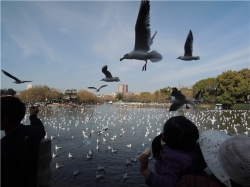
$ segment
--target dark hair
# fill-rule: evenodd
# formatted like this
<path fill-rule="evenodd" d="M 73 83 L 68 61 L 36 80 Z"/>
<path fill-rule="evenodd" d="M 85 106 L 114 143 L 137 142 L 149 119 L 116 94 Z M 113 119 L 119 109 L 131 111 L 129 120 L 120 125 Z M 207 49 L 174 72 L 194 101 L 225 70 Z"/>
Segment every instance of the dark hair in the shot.
<path fill-rule="evenodd" d="M 153 158 L 158 159 L 160 155 L 160 151 L 162 148 L 161 140 L 162 140 L 166 143 L 169 148 L 179 150 L 189 151 L 193 149 L 194 148 L 199 137 L 199 132 L 197 126 L 184 116 L 175 116 L 177 117 L 172 117 L 168 119 L 164 125 L 163 130 L 163 134 L 156 136 L 152 142 L 152 146 Z"/>
<path fill-rule="evenodd" d="M 9 123 L 12 125 L 15 125 L 20 124 L 20 123 L 24 117 L 25 116 L 26 108 L 23 102 L 21 102 L 18 98 L 10 96 L 3 96 L 5 97 L 1 97 L 1 125 L 3 125 L 4 118 L 7 118 Z M 4 130 L 3 128 L 2 130 Z"/>

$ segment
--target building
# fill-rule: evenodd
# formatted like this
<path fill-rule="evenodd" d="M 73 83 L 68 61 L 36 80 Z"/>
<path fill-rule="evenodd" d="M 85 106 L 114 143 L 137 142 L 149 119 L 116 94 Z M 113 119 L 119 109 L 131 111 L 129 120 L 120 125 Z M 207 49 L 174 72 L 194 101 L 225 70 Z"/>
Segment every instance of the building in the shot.
<path fill-rule="evenodd" d="M 124 84 L 119 84 L 118 87 L 118 93 L 123 93 L 124 94 L 128 93 L 128 85 Z"/>
<path fill-rule="evenodd" d="M 27 89 L 28 89 L 32 88 L 32 84 L 27 84 Z"/>

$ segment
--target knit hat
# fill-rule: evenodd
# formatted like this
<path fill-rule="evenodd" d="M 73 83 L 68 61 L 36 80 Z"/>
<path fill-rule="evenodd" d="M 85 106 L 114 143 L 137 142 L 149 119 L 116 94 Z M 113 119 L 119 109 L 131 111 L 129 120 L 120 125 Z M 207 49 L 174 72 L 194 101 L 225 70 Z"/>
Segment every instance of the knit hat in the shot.
<path fill-rule="evenodd" d="M 220 131 L 211 129 L 201 133 L 199 141 L 202 153 L 205 160 L 209 168 L 216 177 L 224 184 L 229 187 L 231 187 L 230 179 L 239 184 L 245 187 L 250 187 L 250 138 L 244 135 L 237 135 L 231 137 L 224 133 Z"/>
<path fill-rule="evenodd" d="M 229 175 L 232 180 L 238 184 L 239 184 L 244 187 L 250 187 L 250 137 L 249 137 L 245 135 L 236 135 L 226 140 L 220 145 L 217 156 L 220 164 L 225 172 Z"/>

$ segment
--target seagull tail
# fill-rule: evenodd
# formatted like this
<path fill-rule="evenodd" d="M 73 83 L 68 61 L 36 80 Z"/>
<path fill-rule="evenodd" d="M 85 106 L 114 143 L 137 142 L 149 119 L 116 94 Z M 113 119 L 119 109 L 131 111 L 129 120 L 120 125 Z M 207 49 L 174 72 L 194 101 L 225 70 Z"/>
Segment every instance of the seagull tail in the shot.
<path fill-rule="evenodd" d="M 149 60 L 152 62 L 157 62 L 161 60 L 163 59 L 161 58 L 163 58 L 161 54 L 154 50 L 152 51 L 149 53 L 148 52 L 149 58 Z"/>
<path fill-rule="evenodd" d="M 188 103 L 193 106 L 195 106 L 195 104 L 194 100 L 187 100 L 187 104 Z"/>

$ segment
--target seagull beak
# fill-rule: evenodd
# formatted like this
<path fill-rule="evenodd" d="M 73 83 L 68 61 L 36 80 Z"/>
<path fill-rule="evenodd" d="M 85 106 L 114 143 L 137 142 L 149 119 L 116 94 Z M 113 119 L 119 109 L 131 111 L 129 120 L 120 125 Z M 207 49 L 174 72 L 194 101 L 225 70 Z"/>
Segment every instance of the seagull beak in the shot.
<path fill-rule="evenodd" d="M 120 61 L 124 60 L 122 59 L 124 58 L 120 58 Z"/>

